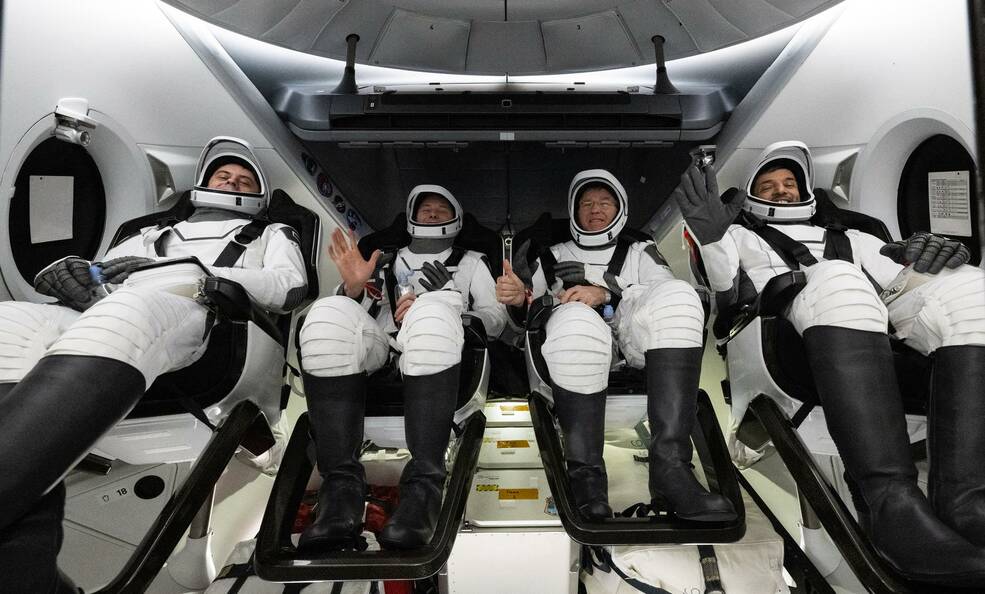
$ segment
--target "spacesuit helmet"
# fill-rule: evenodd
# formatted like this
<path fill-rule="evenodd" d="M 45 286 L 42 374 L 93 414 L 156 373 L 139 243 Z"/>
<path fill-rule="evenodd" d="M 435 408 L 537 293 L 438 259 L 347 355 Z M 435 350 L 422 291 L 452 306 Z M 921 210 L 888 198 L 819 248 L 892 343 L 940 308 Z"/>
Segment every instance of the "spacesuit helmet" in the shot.
<path fill-rule="evenodd" d="M 569 188 L 568 200 L 569 226 L 572 237 L 577 244 L 583 247 L 596 247 L 605 245 L 615 240 L 626 224 L 628 219 L 628 199 L 625 189 L 615 176 L 607 170 L 599 169 L 580 171 L 574 177 Z M 578 218 L 579 201 L 584 193 L 593 187 L 604 187 L 611 193 L 616 200 L 618 209 L 611 221 L 602 229 L 591 231 L 583 228 Z"/>
<path fill-rule="evenodd" d="M 753 165 L 747 182 L 746 191 L 749 197 L 742 208 L 767 221 L 780 223 L 806 221 L 814 215 L 816 208 L 816 203 L 813 191 L 814 174 L 812 157 L 808 148 L 804 143 L 797 141 L 781 141 L 767 146 Z M 757 197 L 754 193 L 754 187 L 758 176 L 777 169 L 787 169 L 792 172 L 797 182 L 800 198 L 800 202 L 786 202 L 772 201 Z"/>
<path fill-rule="evenodd" d="M 209 141 L 202 151 L 196 171 L 195 185 L 191 193 L 191 202 L 197 207 L 208 207 L 229 210 L 252 216 L 262 211 L 267 205 L 269 194 L 267 183 L 251 146 L 244 140 L 232 137 L 218 136 Z M 217 170 L 230 163 L 244 167 L 254 174 L 258 185 L 256 193 L 207 187 L 210 180 Z"/>
<path fill-rule="evenodd" d="M 458 234 L 462 227 L 463 214 L 460 204 L 450 191 L 439 185 L 423 184 L 414 187 L 408 195 L 406 205 L 407 230 L 412 238 L 426 238 L 430 239 L 453 238 Z M 439 223 L 429 223 L 416 220 L 416 213 L 421 202 L 425 199 L 435 195 L 440 196 L 450 204 L 454 214 L 450 220 Z"/>

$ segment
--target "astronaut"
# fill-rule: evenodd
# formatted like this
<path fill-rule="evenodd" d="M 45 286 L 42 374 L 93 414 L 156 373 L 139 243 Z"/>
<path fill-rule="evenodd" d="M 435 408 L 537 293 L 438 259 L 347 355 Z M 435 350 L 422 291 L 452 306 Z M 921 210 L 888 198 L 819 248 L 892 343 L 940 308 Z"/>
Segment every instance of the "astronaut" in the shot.
<path fill-rule="evenodd" d="M 505 273 L 497 280 L 497 298 L 509 306 L 512 317 L 519 318 L 527 305 L 527 278 L 534 298 L 553 292 L 561 301 L 548 320 L 542 352 L 552 379 L 554 404 L 563 436 L 568 478 L 580 513 L 595 520 L 612 516 L 607 497 L 607 477 L 603 460 L 605 399 L 609 372 L 614 356 L 612 324 L 619 349 L 631 367 L 646 369 L 651 440 L 649 444 L 649 488 L 652 498 L 662 497 L 679 517 L 699 521 L 722 521 L 736 517 L 730 501 L 703 488 L 691 472 L 692 446 L 690 436 L 695 417 L 702 351 L 704 315 L 698 296 L 690 285 L 675 278 L 651 240 L 635 240 L 622 233 L 628 219 L 628 198 L 622 185 L 610 172 L 598 169 L 579 172 L 570 183 L 568 205 L 572 240 L 551 246 L 525 271 L 527 247 L 521 246 L 514 258 L 517 270 L 504 261 Z M 609 305 L 615 312 L 609 324 L 600 314 Z"/>
<path fill-rule="evenodd" d="M 966 264 L 970 252 L 958 242 L 924 232 L 887 245 L 872 235 L 834 225 L 826 228 L 814 223 L 813 166 L 809 149 L 800 142 L 781 142 L 769 146 L 755 163 L 743 192 L 733 188 L 719 199 L 714 169 L 689 168 L 674 194 L 690 231 L 698 243 L 721 312 L 736 302 L 750 302 L 772 277 L 798 267 L 806 276 L 807 284 L 786 309 L 786 316 L 803 338 L 829 430 L 862 497 L 856 502 L 862 528 L 869 534 L 877 551 L 907 578 L 929 582 L 985 584 L 985 498 L 985 393 L 985 272 Z M 929 503 L 918 488 L 887 331 L 889 326 L 906 345 L 932 357 L 934 370 L 928 422 L 930 465 Z"/>
<path fill-rule="evenodd" d="M 495 300 L 495 284 L 488 264 L 482 254 L 452 245 L 462 226 L 462 208 L 449 190 L 437 185 L 418 185 L 411 190 L 406 201 L 407 228 L 411 242 L 393 253 L 372 252 L 368 261 L 361 256 L 353 234 L 335 230 L 329 252 L 343 279 L 335 295 L 318 300 L 309 310 L 299 336 L 307 407 L 315 435 L 317 465 L 322 478 L 315 521 L 301 535 L 301 549 L 324 550 L 356 547 L 361 531 L 366 490 L 364 470 L 359 461 L 368 375 L 388 364 L 393 350 L 400 354 L 397 362 L 403 381 L 406 439 L 412 458 L 401 475 L 399 505 L 379 536 L 380 545 L 394 550 L 419 547 L 430 541 L 440 508 L 446 475 L 445 460 L 456 405 L 464 332 L 460 315 L 467 311 L 481 319 L 489 337 L 497 337 L 506 325 L 506 310 Z"/>
<path fill-rule="evenodd" d="M 206 274 L 197 265 L 177 264 L 140 269 L 150 263 L 196 256 L 213 275 L 239 282 L 262 308 L 283 313 L 298 305 L 306 292 L 306 273 L 295 230 L 280 224 L 267 224 L 253 241 L 233 240 L 268 203 L 269 189 L 251 148 L 242 140 L 219 136 L 204 147 L 190 201 L 197 208 L 189 219 L 170 226 L 145 228 L 109 251 L 100 266 L 106 285 L 98 285 L 87 261 L 72 256 L 59 261 L 39 273 L 34 286 L 60 300 L 60 304 L 0 302 L 0 431 L 3 447 L 0 464 L 0 575 L 4 575 L 4 587 L 20 592 L 58 592 L 71 587 L 57 572 L 56 557 L 61 544 L 65 490 L 61 479 L 106 431 L 126 415 L 159 375 L 192 364 L 205 351 L 211 317 L 208 308 L 194 296 Z"/>

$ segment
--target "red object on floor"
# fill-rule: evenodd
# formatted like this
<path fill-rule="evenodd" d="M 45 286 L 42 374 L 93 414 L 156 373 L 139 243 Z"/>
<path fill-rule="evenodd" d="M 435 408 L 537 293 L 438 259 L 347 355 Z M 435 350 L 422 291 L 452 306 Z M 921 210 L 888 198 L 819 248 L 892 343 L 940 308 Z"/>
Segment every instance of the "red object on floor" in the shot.
<path fill-rule="evenodd" d="M 395 509 L 399 499 L 399 487 L 393 486 L 386 486 L 370 485 L 364 528 L 366 530 L 378 535 Z"/>
<path fill-rule="evenodd" d="M 384 594 L 413 594 L 414 590 L 413 583 L 412 581 L 384 581 Z"/>
<path fill-rule="evenodd" d="M 303 532 L 305 528 L 313 522 L 314 518 L 314 506 L 317 499 L 317 491 L 306 491 L 303 497 L 294 521 L 292 528 L 292 534 L 297 534 Z"/>

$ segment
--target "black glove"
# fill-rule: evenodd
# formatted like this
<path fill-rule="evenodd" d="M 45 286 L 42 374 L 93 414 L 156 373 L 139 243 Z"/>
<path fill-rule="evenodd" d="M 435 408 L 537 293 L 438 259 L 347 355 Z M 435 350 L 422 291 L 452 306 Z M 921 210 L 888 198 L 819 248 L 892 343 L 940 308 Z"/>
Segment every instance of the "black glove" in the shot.
<path fill-rule="evenodd" d="M 902 265 L 913 263 L 913 270 L 920 273 L 928 272 L 933 275 L 939 273 L 945 266 L 950 269 L 956 268 L 968 262 L 970 258 L 970 250 L 960 242 L 926 232 L 918 232 L 904 240 L 888 243 L 881 248 L 879 253 Z"/>
<path fill-rule="evenodd" d="M 584 263 L 576 261 L 560 261 L 554 267 L 554 273 L 556 277 L 562 281 L 564 288 L 581 285 L 591 285 L 592 283 L 588 282 L 585 276 L 585 267 Z"/>
<path fill-rule="evenodd" d="M 539 265 L 538 259 L 534 258 L 533 262 L 528 261 L 528 253 L 532 242 L 528 239 L 523 242 L 513 254 L 511 263 L 514 272 L 528 288 L 532 288 L 532 278 L 538 269 Z"/>
<path fill-rule="evenodd" d="M 90 262 L 76 256 L 69 256 L 51 264 L 36 275 L 34 281 L 34 289 L 40 293 L 57 299 L 67 306 L 83 312 L 100 299 L 93 290 L 98 287 L 90 275 Z"/>
<path fill-rule="evenodd" d="M 428 292 L 432 291 L 448 289 L 454 289 L 453 278 L 452 274 L 441 262 L 437 260 L 433 262 L 425 262 L 422 266 L 421 270 L 425 278 L 421 279 L 420 283 Z"/>
<path fill-rule="evenodd" d="M 155 261 L 149 258 L 134 256 L 124 256 L 103 262 L 98 263 L 102 270 L 104 282 L 112 284 L 119 284 L 128 278 L 130 274 L 142 265 Z"/>
<path fill-rule="evenodd" d="M 719 198 L 715 169 L 711 164 L 703 171 L 693 164 L 682 174 L 680 183 L 671 196 L 676 201 L 689 228 L 697 241 L 703 245 L 717 242 L 721 239 L 742 208 L 747 196 L 745 192 L 732 188 Z"/>

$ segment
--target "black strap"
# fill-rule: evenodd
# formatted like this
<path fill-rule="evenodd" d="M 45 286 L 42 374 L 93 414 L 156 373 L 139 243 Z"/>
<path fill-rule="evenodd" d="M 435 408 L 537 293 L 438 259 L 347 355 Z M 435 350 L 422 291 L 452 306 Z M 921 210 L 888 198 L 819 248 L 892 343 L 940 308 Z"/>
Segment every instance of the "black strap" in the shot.
<path fill-rule="evenodd" d="M 845 227 L 839 224 L 831 224 L 826 227 L 824 257 L 827 260 L 842 260 L 848 262 L 854 262 L 853 252 L 850 240 L 845 232 Z"/>
<path fill-rule="evenodd" d="M 806 266 L 817 264 L 817 260 L 804 244 L 769 226 L 763 221 L 750 213 L 743 211 L 740 216 L 741 224 L 764 240 L 781 258 L 791 270 L 799 270 L 801 265 Z"/>
<path fill-rule="evenodd" d="M 633 242 L 621 236 L 617 240 L 617 244 L 608 264 L 606 273 L 613 275 L 618 275 L 620 274 L 630 247 Z"/>
<path fill-rule="evenodd" d="M 617 566 L 613 561 L 607 549 L 603 547 L 593 547 L 592 549 L 600 558 L 607 567 L 612 569 L 622 580 L 637 590 L 646 594 L 672 594 L 663 588 L 656 587 L 636 579 L 630 577 Z M 601 568 L 605 570 L 606 566 Z"/>
<path fill-rule="evenodd" d="M 804 402 L 797 410 L 791 419 L 791 423 L 795 429 L 800 427 L 800 426 L 810 413 L 815 407 L 817 403 L 809 402 Z"/>
<path fill-rule="evenodd" d="M 392 317 L 396 322 L 396 286 L 397 284 L 394 269 L 396 258 L 393 258 L 391 262 L 383 265 L 382 269 L 385 288 Z"/>
<path fill-rule="evenodd" d="M 213 263 L 212 265 L 216 267 L 231 267 L 237 262 L 245 250 L 247 246 L 261 236 L 264 230 L 271 222 L 264 218 L 256 218 L 240 229 L 234 238 L 226 246 Z"/>
<path fill-rule="evenodd" d="M 557 261 L 552 251 L 549 248 L 542 251 L 544 252 L 539 256 L 548 289 L 556 282 L 556 278 L 554 271 Z"/>
<path fill-rule="evenodd" d="M 155 252 L 158 257 L 166 257 L 165 244 L 172 231 L 169 225 L 154 242 L 154 246 Z"/>
<path fill-rule="evenodd" d="M 191 398 L 182 398 L 177 402 L 184 408 L 194 417 L 208 427 L 211 431 L 215 432 L 217 428 L 208 418 L 200 406 Z"/>
<path fill-rule="evenodd" d="M 466 253 L 468 253 L 466 249 L 460 246 L 453 246 L 451 254 L 449 256 L 443 263 L 446 267 L 458 266 L 461 261 Z"/>
<path fill-rule="evenodd" d="M 700 558 L 700 563 L 705 584 L 705 590 L 704 594 L 726 594 L 722 583 L 718 564 L 718 560 L 713 546 L 708 544 L 699 544 L 697 546 Z"/>

